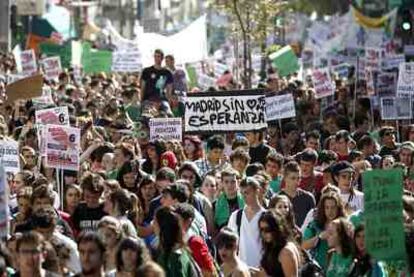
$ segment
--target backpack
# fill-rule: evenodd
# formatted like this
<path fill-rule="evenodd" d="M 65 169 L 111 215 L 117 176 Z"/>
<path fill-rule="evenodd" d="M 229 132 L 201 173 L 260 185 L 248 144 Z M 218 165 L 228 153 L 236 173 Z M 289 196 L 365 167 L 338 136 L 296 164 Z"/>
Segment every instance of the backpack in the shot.
<path fill-rule="evenodd" d="M 299 269 L 299 276 L 304 277 L 324 277 L 325 275 L 324 270 L 320 266 L 317 261 L 312 258 L 307 251 L 302 251 L 302 257 L 304 258 L 304 262 L 302 266 Z"/>
<path fill-rule="evenodd" d="M 240 237 L 241 223 L 242 221 L 243 209 L 238 209 L 240 210 L 237 210 L 236 218 L 237 232 L 239 237 Z"/>

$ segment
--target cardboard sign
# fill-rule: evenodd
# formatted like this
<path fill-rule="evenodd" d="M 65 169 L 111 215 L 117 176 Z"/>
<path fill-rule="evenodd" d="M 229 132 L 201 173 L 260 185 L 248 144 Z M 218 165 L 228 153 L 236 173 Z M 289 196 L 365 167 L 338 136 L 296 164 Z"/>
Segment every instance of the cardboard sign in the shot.
<path fill-rule="evenodd" d="M 142 67 L 141 56 L 141 54 L 138 48 L 131 47 L 118 50 L 113 53 L 112 67 L 112 71 L 119 72 L 136 72 L 141 71 Z"/>
<path fill-rule="evenodd" d="M 324 68 L 326 69 L 317 69 L 313 70 L 312 75 L 312 79 L 316 95 L 315 96 L 317 99 L 329 96 L 334 94 L 335 90 L 335 86 L 331 79 L 330 73 L 328 68 Z"/>
<path fill-rule="evenodd" d="M 182 118 L 151 118 L 149 123 L 150 131 L 150 141 L 157 139 L 163 139 L 167 141 L 174 140 L 182 141 Z"/>
<path fill-rule="evenodd" d="M 265 107 L 266 103 L 264 93 L 259 90 L 246 90 L 244 91 L 226 91 L 212 92 L 188 94 L 185 103 L 185 131 L 191 133 L 216 133 L 234 131 L 245 131 L 262 130 L 267 128 L 265 113 Z"/>
<path fill-rule="evenodd" d="M 292 94 L 286 94 L 284 95 L 280 95 L 268 97 L 266 97 L 266 113 L 267 121 L 271 121 L 281 119 L 287 118 L 291 118 L 296 116 L 295 109 L 295 105 L 294 100 Z"/>
<path fill-rule="evenodd" d="M 41 96 L 42 94 L 43 78 L 41 74 L 29 77 L 17 81 L 11 84 L 7 85 L 6 89 L 7 101 L 12 102 L 21 99 L 29 99 Z"/>
<path fill-rule="evenodd" d="M 392 261 L 405 260 L 406 254 L 404 229 L 403 224 L 403 217 L 402 213 L 403 209 L 402 197 L 403 191 L 403 177 L 402 170 L 397 169 L 391 170 L 379 170 L 367 171 L 363 173 L 362 177 L 364 192 L 364 215 L 366 232 L 365 235 L 365 240 L 368 253 L 377 260 L 386 261 Z"/>
<path fill-rule="evenodd" d="M 399 75 L 397 87 L 397 95 L 400 96 L 409 96 L 414 93 L 414 62 L 409 62 L 411 63 L 401 63 L 399 69 Z"/>
<path fill-rule="evenodd" d="M 8 188 L 7 179 L 7 173 L 4 167 L 0 164 L 0 238 L 4 240 L 6 239 L 9 234 L 9 220 L 10 222 L 9 214 L 10 208 L 8 204 L 8 197 L 7 186 Z"/>
<path fill-rule="evenodd" d="M 47 79 L 50 80 L 57 80 L 62 70 L 61 66 L 60 57 L 58 56 L 54 57 L 52 57 L 43 59 L 42 62 L 43 69 Z"/>
<path fill-rule="evenodd" d="M 390 97 L 385 97 L 381 98 L 381 116 L 383 120 L 394 120 L 411 119 L 412 117 L 412 110 L 410 98 Z"/>
<path fill-rule="evenodd" d="M 36 74 L 37 72 L 37 67 L 35 54 L 33 49 L 29 49 L 29 50 L 22 51 L 20 54 L 20 60 L 21 64 L 22 74 L 26 76 L 32 76 Z"/>
<path fill-rule="evenodd" d="M 53 125 L 46 125 L 44 135 L 46 139 L 46 166 L 51 168 L 55 168 L 78 171 L 79 167 L 80 135 L 80 129 L 65 126 Z"/>
<path fill-rule="evenodd" d="M 0 141 L 0 163 L 2 163 L 4 167 L 5 172 L 7 173 L 11 173 L 15 174 L 19 172 L 20 170 L 20 164 L 19 149 L 18 142 L 17 142 L 13 140 L 4 140 Z"/>

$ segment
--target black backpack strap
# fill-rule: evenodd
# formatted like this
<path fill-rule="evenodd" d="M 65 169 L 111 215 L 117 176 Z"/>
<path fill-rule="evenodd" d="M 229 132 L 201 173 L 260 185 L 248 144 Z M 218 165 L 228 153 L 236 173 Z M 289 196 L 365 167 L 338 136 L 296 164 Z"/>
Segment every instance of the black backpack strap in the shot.
<path fill-rule="evenodd" d="M 237 212 L 236 217 L 236 221 L 237 229 L 239 237 L 240 237 L 241 222 L 242 222 L 243 209 L 239 209 Z"/>

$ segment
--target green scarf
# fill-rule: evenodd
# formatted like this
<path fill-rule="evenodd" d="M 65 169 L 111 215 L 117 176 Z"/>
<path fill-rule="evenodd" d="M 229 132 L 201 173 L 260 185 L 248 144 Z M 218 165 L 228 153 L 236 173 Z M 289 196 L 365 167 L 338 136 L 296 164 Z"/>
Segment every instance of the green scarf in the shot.
<path fill-rule="evenodd" d="M 218 199 L 217 200 L 215 208 L 215 216 L 214 221 L 217 226 L 221 226 L 227 222 L 230 216 L 230 212 L 229 207 L 228 200 L 224 193 L 221 193 Z M 239 208 L 244 208 L 244 201 L 240 193 L 237 193 L 237 196 L 236 196 Z"/>

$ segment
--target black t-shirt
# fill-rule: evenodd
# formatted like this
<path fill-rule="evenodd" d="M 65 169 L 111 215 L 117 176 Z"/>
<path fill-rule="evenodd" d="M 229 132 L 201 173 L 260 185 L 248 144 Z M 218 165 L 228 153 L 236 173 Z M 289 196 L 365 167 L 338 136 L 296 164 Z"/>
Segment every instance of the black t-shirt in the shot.
<path fill-rule="evenodd" d="M 101 218 L 107 215 L 103 210 L 104 205 L 102 204 L 97 208 L 91 208 L 87 207 L 86 203 L 81 203 L 76 208 L 72 217 L 75 228 L 80 231 L 97 231 L 97 226 Z"/>
<path fill-rule="evenodd" d="M 173 83 L 173 77 L 171 73 L 168 69 L 163 68 L 157 69 L 153 66 L 144 69 L 142 73 L 141 78 L 145 83 L 144 92 L 142 101 L 147 100 L 156 101 L 165 100 L 164 90 L 167 85 Z"/>
<path fill-rule="evenodd" d="M 281 195 L 285 195 L 291 200 L 294 212 L 296 224 L 298 226 L 302 226 L 303 223 L 306 217 L 306 216 L 311 209 L 315 208 L 315 204 L 316 205 L 314 196 L 310 193 L 304 190 L 298 188 L 295 196 L 293 199 L 286 193 L 282 190 L 280 193 Z"/>
<path fill-rule="evenodd" d="M 251 159 L 250 163 L 253 163 L 258 162 L 264 165 L 265 164 L 267 155 L 271 152 L 272 148 L 269 146 L 263 143 L 255 147 L 250 147 L 249 152 Z"/>

